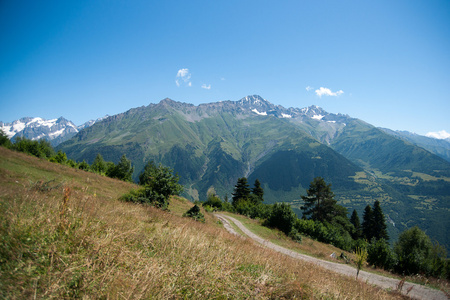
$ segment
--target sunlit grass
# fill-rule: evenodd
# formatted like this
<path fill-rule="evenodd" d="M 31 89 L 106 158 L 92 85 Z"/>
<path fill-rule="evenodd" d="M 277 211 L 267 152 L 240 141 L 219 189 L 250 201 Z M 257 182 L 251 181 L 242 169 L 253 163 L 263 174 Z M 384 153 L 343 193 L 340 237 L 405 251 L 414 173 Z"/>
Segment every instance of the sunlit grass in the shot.
<path fill-rule="evenodd" d="M 166 212 L 147 206 L 121 202 L 116 199 L 136 185 L 72 169 L 0 148 L 0 277 L 0 299 L 55 299 L 73 298 L 96 299 L 174 299 L 183 298 L 206 299 L 289 299 L 295 298 L 354 299 L 389 299 L 398 297 L 366 284 L 301 261 L 293 259 L 256 245 L 251 241 L 232 236 L 217 224 L 217 220 L 208 213 L 205 224 L 179 216 L 193 204 L 179 198 L 172 199 L 171 212 Z"/>

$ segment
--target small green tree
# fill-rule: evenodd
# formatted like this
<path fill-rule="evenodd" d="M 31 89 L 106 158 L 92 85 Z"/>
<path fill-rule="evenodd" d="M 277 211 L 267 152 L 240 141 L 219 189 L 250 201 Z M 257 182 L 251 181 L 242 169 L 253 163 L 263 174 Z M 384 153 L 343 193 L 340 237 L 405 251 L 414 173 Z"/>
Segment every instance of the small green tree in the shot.
<path fill-rule="evenodd" d="M 145 167 L 143 172 L 139 175 L 141 185 L 145 185 L 141 189 L 134 191 L 122 196 L 122 200 L 135 202 L 138 203 L 147 203 L 164 210 L 168 209 L 169 203 L 169 197 L 172 195 L 177 195 L 181 192 L 183 187 L 178 182 L 178 175 L 172 175 L 172 169 L 162 166 L 163 165 L 156 166 L 153 161 L 149 161 Z"/>
<path fill-rule="evenodd" d="M 134 167 L 132 165 L 131 161 L 127 158 L 125 154 L 123 154 L 120 160 L 117 165 L 113 168 L 107 170 L 107 176 L 112 178 L 116 178 L 125 181 L 132 182 L 132 175 L 134 171 Z"/>
<path fill-rule="evenodd" d="M 251 190 L 250 190 L 248 182 L 246 177 L 243 177 L 238 179 L 237 183 L 235 186 L 234 192 L 232 195 L 232 204 L 235 208 L 240 200 L 246 200 L 250 195 Z"/>
<path fill-rule="evenodd" d="M 67 162 L 67 157 L 66 153 L 62 152 L 63 151 L 59 150 L 56 155 L 50 158 L 50 161 L 53 162 L 61 164 L 66 164 Z"/>
<path fill-rule="evenodd" d="M 98 153 L 91 166 L 91 170 L 96 173 L 100 174 L 104 174 L 106 172 L 107 168 L 106 164 L 101 154 L 99 153 Z"/>
<path fill-rule="evenodd" d="M 371 239 L 375 236 L 374 229 L 374 218 L 372 209 L 370 205 L 367 205 L 364 210 L 363 217 L 362 229 L 363 237 L 368 241 L 373 240 Z"/>
<path fill-rule="evenodd" d="M 368 255 L 366 249 L 357 247 L 355 253 L 356 255 L 356 259 L 355 264 L 356 262 L 357 269 L 356 280 L 358 277 L 359 273 L 362 268 L 362 267 L 366 261 Z"/>
<path fill-rule="evenodd" d="M 254 183 L 254 188 L 252 190 L 252 194 L 257 197 L 261 203 L 265 200 L 263 199 L 264 193 L 264 191 L 259 180 L 257 178 Z"/>
<path fill-rule="evenodd" d="M 332 220 L 336 212 L 336 208 L 337 202 L 334 198 L 334 194 L 331 190 L 331 184 L 327 185 L 322 177 L 317 177 L 310 183 L 310 187 L 307 191 L 307 196 L 301 196 L 304 202 L 302 208 L 304 216 L 309 216 L 312 220 L 331 223 Z"/>
<path fill-rule="evenodd" d="M 202 214 L 199 206 L 195 205 L 183 214 L 183 217 L 188 217 L 192 218 L 197 221 L 203 222 L 203 223 L 205 222 L 205 218 L 203 214 Z"/>
<path fill-rule="evenodd" d="M 376 200 L 373 207 L 373 223 L 374 221 L 373 228 L 373 234 L 376 239 L 382 239 L 389 240 L 389 236 L 387 232 L 387 227 L 385 219 L 385 217 L 381 208 L 380 201 Z"/>
<path fill-rule="evenodd" d="M 77 167 L 79 168 L 77 169 L 88 171 L 90 168 L 89 164 L 84 160 L 82 162 L 78 163 Z"/>
<path fill-rule="evenodd" d="M 433 247 L 431 240 L 425 233 L 416 226 L 401 233 L 394 247 L 394 252 L 396 253 L 398 261 L 397 270 L 399 273 L 412 274 L 424 273 L 429 274 L 431 273 L 432 262 L 431 262 Z"/>
<path fill-rule="evenodd" d="M 223 207 L 222 202 L 218 196 L 214 193 L 209 193 L 207 196 L 207 201 L 202 203 L 202 206 L 206 207 L 207 206 L 211 207 L 214 210 L 223 210 L 222 205 Z"/>
<path fill-rule="evenodd" d="M 143 172 L 139 176 L 139 184 L 142 185 L 147 186 L 153 190 L 154 192 L 163 196 L 168 199 L 170 195 L 178 195 L 183 191 L 183 186 L 179 184 L 179 177 L 176 173 L 174 176 L 172 169 L 161 164 L 157 165 L 151 160 L 145 165 Z"/>

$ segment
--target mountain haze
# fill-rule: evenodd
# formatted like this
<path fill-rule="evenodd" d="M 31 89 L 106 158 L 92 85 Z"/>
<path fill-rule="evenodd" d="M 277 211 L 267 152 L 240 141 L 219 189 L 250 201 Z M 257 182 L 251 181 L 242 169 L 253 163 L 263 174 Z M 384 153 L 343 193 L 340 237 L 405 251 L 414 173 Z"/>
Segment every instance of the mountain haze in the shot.
<path fill-rule="evenodd" d="M 399 232 L 417 224 L 449 249 L 449 229 L 450 163 L 424 149 L 389 134 L 365 122 L 346 115 L 329 113 L 316 106 L 304 108 L 285 108 L 271 103 L 256 95 L 238 100 L 195 105 L 165 99 L 156 104 L 131 109 L 124 113 L 109 117 L 81 131 L 58 147 L 74 159 L 92 162 L 97 153 L 101 153 L 105 160 L 117 161 L 124 152 L 135 166 L 135 179 L 148 160 L 153 160 L 172 167 L 181 176 L 181 182 L 185 187 L 185 195 L 192 200 L 205 200 L 208 189 L 213 189 L 221 198 L 226 195 L 230 198 L 238 177 L 247 176 L 251 185 L 258 178 L 265 189 L 265 202 L 270 203 L 285 201 L 290 202 L 299 214 L 302 203 L 300 199 L 315 176 L 322 176 L 332 187 L 338 200 L 346 207 L 357 210 L 362 218 L 362 212 L 365 206 L 379 199 L 388 218 L 390 234 L 394 240 Z"/>

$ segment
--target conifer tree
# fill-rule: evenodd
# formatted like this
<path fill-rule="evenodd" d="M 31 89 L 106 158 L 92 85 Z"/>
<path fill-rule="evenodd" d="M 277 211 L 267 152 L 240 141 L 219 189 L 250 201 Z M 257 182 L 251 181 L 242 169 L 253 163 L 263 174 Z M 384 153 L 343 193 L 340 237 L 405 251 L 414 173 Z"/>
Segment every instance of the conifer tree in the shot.
<path fill-rule="evenodd" d="M 362 227 L 363 237 L 368 241 L 370 241 L 374 236 L 374 217 L 372 209 L 370 205 L 367 205 L 364 210 Z"/>
<path fill-rule="evenodd" d="M 373 225 L 374 231 L 374 237 L 378 240 L 382 239 L 389 240 L 389 237 L 387 231 L 387 226 L 385 221 L 385 217 L 383 213 L 381 208 L 380 203 L 378 200 L 376 200 L 373 207 L 373 215 L 374 227 Z"/>
<path fill-rule="evenodd" d="M 93 171 L 100 174 L 105 173 L 107 169 L 107 166 L 101 154 L 99 153 L 98 153 L 91 166 L 92 171 Z"/>
<path fill-rule="evenodd" d="M 305 217 L 310 215 L 312 220 L 324 222 L 331 222 L 336 212 L 336 208 L 337 202 L 334 198 L 334 194 L 331 190 L 331 184 L 327 185 L 322 177 L 317 177 L 310 183 L 310 187 L 307 191 L 307 196 L 301 196 L 304 202 L 304 206 L 302 206 L 303 214 Z"/>
<path fill-rule="evenodd" d="M 250 195 L 251 190 L 250 190 L 246 176 L 245 177 L 239 178 L 235 187 L 234 193 L 232 195 L 232 202 L 233 206 L 236 206 L 239 200 L 243 199 L 247 199 Z"/>
<path fill-rule="evenodd" d="M 362 230 L 359 217 L 356 211 L 357 210 L 354 210 L 351 216 L 350 221 L 353 225 L 355 229 L 354 233 L 353 233 L 352 237 L 356 240 L 362 237 Z"/>
<path fill-rule="evenodd" d="M 252 193 L 261 200 L 259 201 L 262 202 L 263 202 L 264 191 L 262 187 L 261 188 L 261 184 L 258 179 L 256 179 L 254 184 L 254 188 L 252 189 Z"/>

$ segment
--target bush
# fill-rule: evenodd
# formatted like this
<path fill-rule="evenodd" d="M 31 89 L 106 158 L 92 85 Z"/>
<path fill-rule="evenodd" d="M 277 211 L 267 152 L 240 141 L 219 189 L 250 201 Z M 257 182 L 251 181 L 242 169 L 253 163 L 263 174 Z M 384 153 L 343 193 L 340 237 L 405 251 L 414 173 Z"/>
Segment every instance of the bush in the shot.
<path fill-rule="evenodd" d="M 146 186 L 137 190 L 133 190 L 128 193 L 124 195 L 120 198 L 122 201 L 138 203 L 144 204 L 148 204 L 167 211 L 169 203 L 167 196 L 167 198 L 162 195 L 155 192 L 148 186 Z"/>
<path fill-rule="evenodd" d="M 367 249 L 368 255 L 367 262 L 372 265 L 378 267 L 383 268 L 387 270 L 392 270 L 396 264 L 396 259 L 394 254 L 386 240 L 382 239 L 377 240 L 373 238 L 371 244 L 368 245 Z"/>
<path fill-rule="evenodd" d="M 183 186 L 178 183 L 179 179 L 178 175 L 173 175 L 173 170 L 160 164 L 156 166 L 153 161 L 149 161 L 145 167 L 143 172 L 139 176 L 139 184 L 149 186 L 152 190 L 161 195 L 167 198 L 171 195 L 179 195 L 183 189 Z"/>
<path fill-rule="evenodd" d="M 66 164 L 67 162 L 67 157 L 66 153 L 62 152 L 63 151 L 59 150 L 56 155 L 50 158 L 50 161 L 56 163 L 62 164 Z"/>
<path fill-rule="evenodd" d="M 204 224 L 205 220 L 204 215 L 201 213 L 200 208 L 200 207 L 195 204 L 195 205 L 182 215 L 184 216 L 182 217 L 188 217 L 192 218 L 197 221 L 203 222 Z"/>
<path fill-rule="evenodd" d="M 433 246 L 429 237 L 421 230 L 416 226 L 401 233 L 397 242 L 395 245 L 394 250 L 398 259 L 397 271 L 400 273 L 411 274 L 417 274 L 421 273 L 430 274 L 432 270 L 431 269 L 432 264 L 430 260 Z"/>
<path fill-rule="evenodd" d="M 214 210 L 223 210 L 223 207 L 222 202 L 218 196 L 214 194 L 210 193 L 212 194 L 208 194 L 207 201 L 202 203 L 202 206 L 206 207 L 207 206 L 211 207 Z"/>
<path fill-rule="evenodd" d="M 272 210 L 268 219 L 266 220 L 265 225 L 270 227 L 277 228 L 283 232 L 287 235 L 290 233 L 297 219 L 296 215 L 293 211 L 290 205 L 285 203 L 277 203 L 273 205 Z"/>

